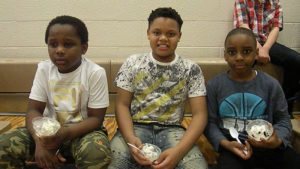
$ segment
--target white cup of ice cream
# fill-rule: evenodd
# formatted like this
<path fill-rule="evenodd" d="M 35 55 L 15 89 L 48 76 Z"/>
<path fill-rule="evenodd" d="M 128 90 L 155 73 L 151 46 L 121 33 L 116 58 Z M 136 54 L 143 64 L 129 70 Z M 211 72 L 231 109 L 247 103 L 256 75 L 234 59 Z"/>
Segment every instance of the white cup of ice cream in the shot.
<path fill-rule="evenodd" d="M 246 130 L 249 136 L 253 138 L 257 141 L 261 141 L 261 138 L 268 140 L 273 133 L 273 129 L 271 123 L 268 122 L 268 121 L 260 119 L 255 119 L 257 120 L 251 120 L 246 127 Z"/>
<path fill-rule="evenodd" d="M 32 119 L 33 128 L 37 136 L 39 137 L 44 136 L 51 136 L 55 134 L 59 130 L 61 126 L 59 122 L 57 120 L 47 117 L 36 117 Z"/>
<path fill-rule="evenodd" d="M 158 146 L 148 143 L 144 143 L 143 145 L 142 152 L 143 152 L 145 157 L 147 158 L 152 162 L 156 160 L 156 158 L 157 160 L 160 154 L 161 154 L 161 150 Z"/>

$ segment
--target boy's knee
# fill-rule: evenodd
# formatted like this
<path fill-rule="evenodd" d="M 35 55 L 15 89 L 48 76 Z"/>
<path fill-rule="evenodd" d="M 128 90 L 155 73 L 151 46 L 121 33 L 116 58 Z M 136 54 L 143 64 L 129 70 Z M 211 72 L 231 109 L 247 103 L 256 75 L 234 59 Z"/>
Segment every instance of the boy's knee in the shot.
<path fill-rule="evenodd" d="M 74 151 L 74 157 L 77 168 L 100 168 L 104 167 L 108 165 L 110 161 L 112 156 L 108 139 L 107 139 L 106 135 L 100 132 L 96 132 L 89 135 L 88 135 L 81 140 L 80 143 L 79 147 L 74 147 L 78 144 L 73 145 Z"/>
<path fill-rule="evenodd" d="M 112 159 L 110 164 L 108 168 L 111 169 L 117 169 L 121 168 L 123 169 L 136 168 L 137 166 L 136 162 L 135 161 L 132 157 L 129 149 L 127 145 L 121 135 L 122 134 L 117 133 L 113 138 L 110 143 L 110 145 L 112 153 Z"/>
<path fill-rule="evenodd" d="M 188 157 L 185 161 L 184 158 L 178 165 L 176 169 L 208 169 L 208 166 L 205 159 L 204 160 L 203 156 L 195 156 L 192 158 Z"/>
<path fill-rule="evenodd" d="M 88 146 L 83 146 L 74 157 L 77 168 L 101 168 L 106 166 L 110 163 L 112 156 L 109 146 L 110 145 L 103 145 L 96 144 L 98 145 L 93 145 L 89 144 Z"/>
<path fill-rule="evenodd" d="M 179 163 L 177 167 L 179 169 L 207 169 L 208 167 L 207 163 L 204 157 L 198 148 L 199 147 L 194 146 L 184 157 Z"/>
<path fill-rule="evenodd" d="M 4 156 L 8 156 L 11 158 L 15 158 L 17 159 L 22 156 L 24 157 L 26 152 L 26 148 L 28 148 L 30 143 L 29 144 L 30 141 L 27 135 L 26 131 L 23 129 L 17 129 L 1 134 L 0 137 L 0 158 L 1 160 Z"/>

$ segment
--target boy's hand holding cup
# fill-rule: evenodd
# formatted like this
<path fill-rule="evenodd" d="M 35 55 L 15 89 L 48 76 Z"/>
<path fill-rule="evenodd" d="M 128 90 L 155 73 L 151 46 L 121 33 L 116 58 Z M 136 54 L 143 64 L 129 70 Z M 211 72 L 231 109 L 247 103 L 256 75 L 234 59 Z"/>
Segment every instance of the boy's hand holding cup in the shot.
<path fill-rule="evenodd" d="M 39 138 L 41 142 L 42 145 L 47 149 L 57 149 L 61 142 L 59 136 L 58 137 L 60 128 L 61 130 L 61 126 L 60 124 L 57 120 L 47 117 L 37 117 L 32 120 L 33 127 L 35 131 L 35 133 Z"/>

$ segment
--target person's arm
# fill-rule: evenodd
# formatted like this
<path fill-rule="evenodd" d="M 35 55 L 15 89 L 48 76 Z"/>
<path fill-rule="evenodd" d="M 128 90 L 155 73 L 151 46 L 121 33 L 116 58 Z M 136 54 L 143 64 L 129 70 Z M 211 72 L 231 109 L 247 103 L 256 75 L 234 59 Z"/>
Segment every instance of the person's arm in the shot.
<path fill-rule="evenodd" d="M 269 54 L 269 51 L 273 45 L 276 41 L 278 37 L 279 33 L 279 29 L 278 27 L 274 27 L 270 32 L 268 37 L 264 45 L 263 44 L 263 48 L 265 48 L 268 52 Z"/>
<path fill-rule="evenodd" d="M 118 88 L 116 100 L 116 118 L 118 125 L 118 127 L 125 141 L 129 143 L 133 143 L 134 137 L 135 137 L 134 132 L 132 120 L 130 112 L 130 106 L 133 94 L 133 93 L 120 88 Z"/>
<path fill-rule="evenodd" d="M 288 115 L 287 105 L 284 94 L 279 83 L 274 79 L 271 80 L 275 81 L 272 83 L 272 87 L 274 87 L 274 89 L 270 91 L 271 95 L 270 111 L 272 112 L 273 116 L 273 127 L 274 131 L 271 137 L 267 140 L 262 139 L 260 142 L 258 142 L 251 138 L 249 140 L 253 146 L 257 147 L 261 147 L 273 149 L 278 147 L 282 145 L 284 147 L 288 146 L 289 141 L 292 131 L 292 127 L 289 114 Z"/>
<path fill-rule="evenodd" d="M 36 101 L 36 100 L 29 99 L 28 103 L 28 107 L 25 120 L 26 122 L 26 126 L 29 132 L 33 138 L 36 144 L 37 143 L 39 142 L 39 138 L 35 133 L 34 128 L 33 130 L 32 119 L 34 119 L 36 117 L 43 117 L 43 112 L 45 108 L 46 104 L 45 102 Z"/>
<path fill-rule="evenodd" d="M 36 101 L 36 100 L 29 99 L 27 112 L 26 117 L 26 126 L 29 132 L 33 138 L 35 143 L 35 160 L 40 168 L 54 168 L 58 166 L 60 161 L 61 162 L 65 162 L 65 160 L 60 154 L 56 157 L 55 152 L 56 154 L 56 150 L 47 150 L 43 145 L 40 139 L 35 133 L 34 129 L 33 128 L 32 120 L 36 117 L 40 117 L 44 116 L 42 114 L 45 108 L 46 104 L 45 102 Z"/>
<path fill-rule="evenodd" d="M 181 156 L 182 156 L 180 159 L 190 150 L 203 132 L 207 123 L 207 110 L 206 97 L 204 96 L 199 96 L 201 97 L 197 97 L 189 98 L 190 108 L 191 106 L 192 119 L 186 131 L 181 140 L 177 145 L 178 152 L 181 152 Z"/>
<path fill-rule="evenodd" d="M 271 48 L 276 41 L 279 33 L 279 29 L 278 27 L 274 27 L 270 32 L 265 43 L 262 47 L 259 48 L 259 51 L 258 62 L 265 64 L 271 61 L 270 60 L 269 52 Z"/>
<path fill-rule="evenodd" d="M 134 131 L 132 119 L 130 112 L 130 106 L 132 99 L 133 93 L 123 89 L 119 88 L 118 89 L 117 93 L 116 106 L 116 118 L 118 126 L 118 128 L 120 131 L 123 137 L 125 142 L 128 143 L 132 144 L 141 149 L 142 148 L 142 144 L 141 140 L 137 137 L 135 136 Z M 133 156 L 137 163 L 141 165 L 149 165 L 152 163 L 151 162 L 135 149 L 131 147 L 129 147 L 132 156 Z"/>
<path fill-rule="evenodd" d="M 66 127 L 62 127 L 60 132 L 61 132 L 62 136 L 63 134 L 62 141 L 68 140 L 71 140 L 75 138 L 79 137 L 92 131 L 98 128 L 102 125 L 104 119 L 105 113 L 107 108 L 96 108 L 98 109 L 93 108 L 89 108 L 87 109 L 88 117 L 81 122 L 77 124 L 70 126 Z"/>

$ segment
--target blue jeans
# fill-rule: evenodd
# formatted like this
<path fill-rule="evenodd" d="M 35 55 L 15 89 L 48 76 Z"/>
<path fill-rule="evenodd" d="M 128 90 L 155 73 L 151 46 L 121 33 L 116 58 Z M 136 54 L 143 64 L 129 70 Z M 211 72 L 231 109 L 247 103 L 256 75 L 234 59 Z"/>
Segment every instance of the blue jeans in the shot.
<path fill-rule="evenodd" d="M 181 139 L 184 134 L 185 130 L 180 126 L 167 126 L 156 124 L 134 124 L 134 132 L 137 137 L 141 139 L 142 143 L 151 143 L 157 145 L 163 151 L 172 147 L 175 147 Z M 110 143 L 112 152 L 113 153 L 113 157 L 110 164 L 108 168 L 111 169 L 141 169 L 152 168 L 149 166 L 142 166 L 137 163 L 131 155 L 130 151 L 121 134 L 119 129 L 113 138 Z M 176 169 L 208 169 L 205 159 L 199 149 L 195 144 L 192 148 L 177 165 Z"/>

